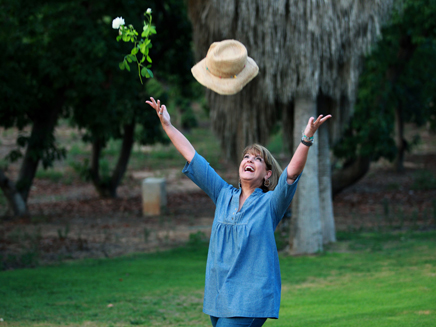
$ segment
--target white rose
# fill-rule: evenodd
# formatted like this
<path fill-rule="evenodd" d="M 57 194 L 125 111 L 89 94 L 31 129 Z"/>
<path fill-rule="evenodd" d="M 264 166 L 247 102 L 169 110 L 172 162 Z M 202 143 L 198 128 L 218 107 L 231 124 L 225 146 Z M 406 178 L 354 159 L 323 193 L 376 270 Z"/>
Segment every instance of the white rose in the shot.
<path fill-rule="evenodd" d="M 125 25 L 125 22 L 123 18 L 122 17 L 118 17 L 113 20 L 112 25 L 113 29 L 119 29 L 121 25 Z"/>
<path fill-rule="evenodd" d="M 147 14 L 151 14 L 152 12 L 151 8 L 148 8 L 146 12 Z"/>

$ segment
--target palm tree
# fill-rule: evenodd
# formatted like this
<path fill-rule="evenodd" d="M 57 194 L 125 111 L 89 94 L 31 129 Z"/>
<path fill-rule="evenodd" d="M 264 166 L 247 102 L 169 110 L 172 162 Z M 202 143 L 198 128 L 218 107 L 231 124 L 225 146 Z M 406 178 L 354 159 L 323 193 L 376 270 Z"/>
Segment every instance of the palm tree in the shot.
<path fill-rule="evenodd" d="M 380 26 L 390 11 L 392 0 L 220 0 L 189 0 L 189 13 L 194 29 L 194 41 L 198 58 L 203 58 L 212 42 L 227 39 L 236 39 L 245 44 L 251 57 L 255 59 L 259 67 L 259 75 L 238 94 L 231 96 L 222 96 L 207 90 L 213 128 L 219 137 L 224 151 L 229 158 L 236 158 L 245 145 L 252 142 L 266 143 L 272 127 L 281 119 L 285 137 L 291 153 L 300 140 L 302 129 L 309 117 L 328 112 L 333 114 L 332 121 L 318 133 L 308 159 L 292 209 L 293 214 L 290 244 L 292 254 L 313 253 L 322 250 L 322 244 L 335 241 L 335 231 L 332 206 L 329 146 L 338 139 L 352 112 L 362 55 L 370 50 L 371 45 L 380 33 Z"/>

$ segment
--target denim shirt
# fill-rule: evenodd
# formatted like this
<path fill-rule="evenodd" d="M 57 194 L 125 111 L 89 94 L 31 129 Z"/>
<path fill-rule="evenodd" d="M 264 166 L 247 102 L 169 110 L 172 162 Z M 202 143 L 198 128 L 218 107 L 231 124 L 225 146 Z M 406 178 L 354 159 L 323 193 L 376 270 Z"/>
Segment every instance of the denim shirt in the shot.
<path fill-rule="evenodd" d="M 183 172 L 197 185 L 206 192 L 216 205 L 216 209 L 210 239 L 206 270 L 203 312 L 209 315 L 217 317 L 239 317 L 278 318 L 281 292 L 281 281 L 278 255 L 274 236 L 274 232 L 294 196 L 300 175 L 292 184 L 287 184 L 287 169 L 284 170 L 274 191 L 264 192 L 258 187 L 246 200 L 238 212 L 241 190 L 225 182 L 214 170 L 203 157 L 196 153 L 194 157 L 190 163 L 186 163 Z"/>

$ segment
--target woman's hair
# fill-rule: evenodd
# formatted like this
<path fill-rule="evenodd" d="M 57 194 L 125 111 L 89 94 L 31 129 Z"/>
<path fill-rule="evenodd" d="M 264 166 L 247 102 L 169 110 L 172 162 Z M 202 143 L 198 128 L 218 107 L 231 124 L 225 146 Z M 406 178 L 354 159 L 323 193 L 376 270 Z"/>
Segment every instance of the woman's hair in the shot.
<path fill-rule="evenodd" d="M 276 160 L 272 155 L 269 150 L 262 146 L 258 144 L 253 144 L 246 147 L 242 153 L 242 158 L 248 153 L 252 153 L 258 155 L 262 157 L 266 165 L 266 169 L 273 171 L 269 179 L 270 183 L 268 187 L 264 185 L 264 181 L 262 184 L 261 189 L 265 192 L 274 190 L 278 183 L 279 178 L 283 170 L 280 166 Z"/>

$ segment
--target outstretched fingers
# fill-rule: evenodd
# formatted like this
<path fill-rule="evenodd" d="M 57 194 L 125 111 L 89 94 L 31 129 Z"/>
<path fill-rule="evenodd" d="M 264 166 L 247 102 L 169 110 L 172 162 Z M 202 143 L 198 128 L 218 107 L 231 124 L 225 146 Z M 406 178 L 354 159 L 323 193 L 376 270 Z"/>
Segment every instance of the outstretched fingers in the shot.
<path fill-rule="evenodd" d="M 152 107 L 157 110 L 157 104 L 154 98 L 152 97 L 150 97 L 150 100 L 144 101 Z"/>
<path fill-rule="evenodd" d="M 325 117 L 320 119 L 320 124 L 323 124 L 324 122 L 332 117 L 332 115 L 328 114 L 330 115 L 325 116 Z M 322 118 L 322 115 L 321 116 Z"/>
<path fill-rule="evenodd" d="M 314 125 L 315 127 L 319 127 L 321 125 L 327 120 L 332 117 L 330 114 L 324 117 L 323 115 L 319 115 L 316 120 L 312 117 L 310 118 L 309 123 L 310 124 Z"/>
<path fill-rule="evenodd" d="M 323 115 L 319 115 L 316 120 L 315 120 L 312 116 L 312 120 L 313 118 L 314 120 L 313 124 L 316 125 L 318 125 L 322 120 Z"/>
<path fill-rule="evenodd" d="M 310 117 L 308 123 L 304 132 L 304 136 L 305 135 L 309 137 L 312 137 L 321 125 L 326 121 L 332 117 L 331 115 L 328 115 L 324 117 L 324 115 L 320 115 L 315 119 L 314 117 Z"/>
<path fill-rule="evenodd" d="M 157 103 L 156 100 L 152 97 L 150 97 L 151 102 L 150 100 L 144 101 L 156 110 L 156 113 L 162 115 L 164 106 L 161 107 L 160 102 L 160 100 L 157 100 Z"/>

